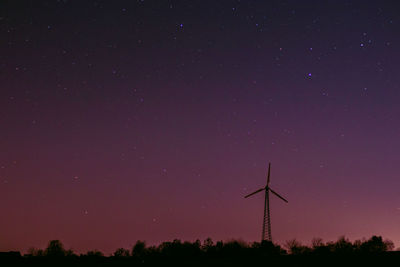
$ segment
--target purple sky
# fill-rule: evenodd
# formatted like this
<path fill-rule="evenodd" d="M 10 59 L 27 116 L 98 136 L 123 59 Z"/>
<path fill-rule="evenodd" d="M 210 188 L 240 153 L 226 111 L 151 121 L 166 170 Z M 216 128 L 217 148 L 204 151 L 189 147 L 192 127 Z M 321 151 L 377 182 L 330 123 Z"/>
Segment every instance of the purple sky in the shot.
<path fill-rule="evenodd" d="M 193 241 L 210 237 L 215 240 L 242 239 L 246 241 L 260 241 L 263 205 L 262 193 L 247 200 L 242 197 L 265 184 L 268 161 L 272 163 L 271 187 L 289 200 L 287 204 L 272 196 L 271 203 L 273 241 L 282 244 L 293 237 L 307 244 L 314 236 L 333 241 L 343 234 L 353 240 L 378 234 L 400 246 L 400 182 L 398 169 L 400 164 L 400 50 L 400 6 L 394 1 L 206 1 L 17 1 L 8 0 L 0 5 L 0 250 L 26 250 L 30 247 L 45 247 L 50 239 L 60 239 L 67 247 L 79 252 L 96 249 L 109 253 L 120 247 L 129 248 L 139 239 L 155 244 L 176 238 Z"/>

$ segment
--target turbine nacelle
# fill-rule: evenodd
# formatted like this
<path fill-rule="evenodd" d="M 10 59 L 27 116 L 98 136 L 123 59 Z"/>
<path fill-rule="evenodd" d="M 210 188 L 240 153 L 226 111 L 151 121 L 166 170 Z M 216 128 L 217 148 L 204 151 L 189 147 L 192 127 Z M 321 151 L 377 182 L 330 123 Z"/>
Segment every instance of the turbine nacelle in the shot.
<path fill-rule="evenodd" d="M 264 191 L 268 191 L 272 193 L 282 200 L 286 202 L 287 203 L 289 202 L 283 197 L 269 187 L 267 186 L 263 188 L 261 188 L 259 189 L 254 192 L 249 194 L 244 197 L 245 198 L 247 198 L 260 192 Z"/>
<path fill-rule="evenodd" d="M 255 191 L 254 192 L 247 195 L 243 198 L 247 198 L 249 197 L 265 190 L 266 192 L 270 192 L 277 196 L 279 198 L 287 203 L 289 202 L 283 197 L 269 187 L 270 179 L 270 173 L 271 165 L 269 162 L 268 171 L 267 180 L 267 184 L 266 186 Z"/>

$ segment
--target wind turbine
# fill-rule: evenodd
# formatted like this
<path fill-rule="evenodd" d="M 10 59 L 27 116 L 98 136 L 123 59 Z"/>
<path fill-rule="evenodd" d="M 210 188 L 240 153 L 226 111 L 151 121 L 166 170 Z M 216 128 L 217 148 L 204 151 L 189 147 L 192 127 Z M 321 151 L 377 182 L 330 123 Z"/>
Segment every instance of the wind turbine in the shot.
<path fill-rule="evenodd" d="M 272 242 L 271 227 L 270 207 L 269 206 L 269 192 L 270 192 L 285 202 L 288 203 L 288 201 L 280 195 L 270 188 L 269 183 L 270 185 L 270 174 L 271 164 L 270 162 L 268 168 L 267 183 L 265 187 L 261 188 L 254 192 L 245 196 L 244 198 L 247 198 L 260 192 L 265 191 L 264 215 L 263 219 L 262 236 L 261 242 L 262 241 L 266 240 Z"/>

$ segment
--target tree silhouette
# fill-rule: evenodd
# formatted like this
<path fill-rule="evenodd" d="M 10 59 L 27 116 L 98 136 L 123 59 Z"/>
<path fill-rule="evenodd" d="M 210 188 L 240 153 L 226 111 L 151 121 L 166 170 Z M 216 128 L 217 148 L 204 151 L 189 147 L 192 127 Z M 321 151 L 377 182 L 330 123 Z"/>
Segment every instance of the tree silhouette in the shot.
<path fill-rule="evenodd" d="M 331 241 L 329 244 L 329 242 L 325 244 L 321 238 L 313 238 L 311 242 L 312 246 L 312 250 L 313 254 L 321 256 L 326 255 L 327 255 L 333 252 L 333 244 Z"/>
<path fill-rule="evenodd" d="M 118 248 L 114 253 L 113 255 L 114 257 L 125 258 L 130 256 L 130 254 L 129 250 L 122 248 Z"/>
<path fill-rule="evenodd" d="M 386 246 L 386 251 L 393 251 L 395 247 L 394 243 L 392 243 L 394 242 L 388 239 L 385 239 L 384 242 Z"/>
<path fill-rule="evenodd" d="M 132 249 L 132 255 L 133 257 L 142 258 L 145 256 L 146 252 L 146 245 L 145 241 L 138 240 L 135 244 Z"/>
<path fill-rule="evenodd" d="M 104 255 L 101 251 L 95 250 L 91 251 L 88 251 L 84 256 L 90 257 L 93 258 L 100 258 L 104 257 Z"/>
<path fill-rule="evenodd" d="M 44 254 L 44 250 L 42 249 L 37 249 L 33 247 L 32 247 L 28 249 L 28 255 L 35 257 L 42 257 L 46 254 Z"/>
<path fill-rule="evenodd" d="M 49 241 L 48 245 L 44 252 L 44 255 L 50 257 L 62 257 L 66 255 L 66 251 L 64 248 L 63 244 L 58 240 L 53 240 Z"/>
<path fill-rule="evenodd" d="M 214 244 L 212 239 L 210 238 L 206 238 L 208 239 L 204 240 L 202 247 L 202 250 L 206 252 L 211 248 L 212 248 Z"/>
<path fill-rule="evenodd" d="M 311 242 L 312 243 L 312 247 L 314 250 L 320 247 L 323 247 L 324 245 L 324 243 L 322 239 L 320 238 L 313 238 Z"/>
<path fill-rule="evenodd" d="M 286 241 L 285 246 L 288 250 L 289 250 L 290 254 L 297 255 L 309 253 L 311 252 L 311 249 L 308 247 L 301 244 L 301 242 L 295 239 L 293 239 Z"/>
<path fill-rule="evenodd" d="M 381 236 L 372 236 L 369 240 L 361 244 L 360 249 L 362 252 L 369 253 L 374 253 L 372 254 L 380 253 L 388 251 L 393 250 L 394 246 L 393 242 L 389 240 L 385 240 L 384 242 Z"/>
<path fill-rule="evenodd" d="M 335 253 L 340 254 L 349 254 L 353 252 L 354 250 L 353 244 L 346 238 L 343 236 L 341 236 L 333 246 L 333 249 Z"/>
<path fill-rule="evenodd" d="M 262 253 L 268 255 L 276 255 L 274 256 L 281 255 L 285 255 L 287 252 L 278 245 L 276 245 L 272 242 L 267 240 L 263 240 L 261 243 L 257 243 L 259 244 L 259 247 Z M 254 247 L 254 243 L 253 246 L 251 247 Z"/>

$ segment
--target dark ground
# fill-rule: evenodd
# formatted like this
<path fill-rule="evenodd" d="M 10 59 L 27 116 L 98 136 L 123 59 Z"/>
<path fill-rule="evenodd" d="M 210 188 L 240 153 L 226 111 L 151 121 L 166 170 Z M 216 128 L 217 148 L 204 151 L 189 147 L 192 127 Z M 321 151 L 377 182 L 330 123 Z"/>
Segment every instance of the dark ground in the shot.
<path fill-rule="evenodd" d="M 257 265 L 270 266 L 395 266 L 400 264 L 400 252 L 395 251 L 371 255 L 366 254 L 360 255 L 328 255 L 324 256 L 318 255 L 288 255 L 259 257 L 253 258 L 249 256 L 245 257 L 234 255 L 227 257 L 208 257 L 178 258 L 174 257 L 168 258 L 157 258 L 142 260 L 131 258 L 102 257 L 100 258 L 74 257 L 52 258 L 46 258 L 14 256 L 4 255 L 0 256 L 0 265 L 3 266 L 253 266 Z"/>

